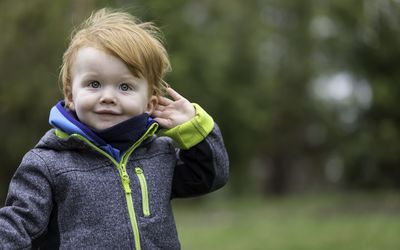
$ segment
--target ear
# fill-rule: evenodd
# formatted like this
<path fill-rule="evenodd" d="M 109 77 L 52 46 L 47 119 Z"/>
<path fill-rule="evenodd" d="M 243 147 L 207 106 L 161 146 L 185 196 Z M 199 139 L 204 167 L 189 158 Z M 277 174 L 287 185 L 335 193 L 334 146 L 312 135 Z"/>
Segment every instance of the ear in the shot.
<path fill-rule="evenodd" d="M 75 111 L 74 103 L 73 101 L 72 94 L 68 95 L 65 99 L 65 107 L 72 111 Z"/>
<path fill-rule="evenodd" d="M 158 98 L 154 95 L 153 95 L 149 98 L 146 109 L 146 114 L 147 112 L 150 116 L 151 115 L 158 103 Z"/>
<path fill-rule="evenodd" d="M 69 102 L 68 105 L 68 109 L 72 111 L 75 111 L 74 103 L 73 102 Z"/>

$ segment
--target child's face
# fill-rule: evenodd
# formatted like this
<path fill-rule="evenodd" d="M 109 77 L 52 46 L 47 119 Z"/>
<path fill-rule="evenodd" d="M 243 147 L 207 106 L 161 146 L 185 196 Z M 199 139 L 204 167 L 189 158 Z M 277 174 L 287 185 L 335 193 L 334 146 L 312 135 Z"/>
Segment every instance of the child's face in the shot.
<path fill-rule="evenodd" d="M 98 129 L 105 129 L 145 112 L 151 114 L 157 102 L 157 97 L 149 95 L 149 87 L 146 79 L 135 77 L 124 62 L 117 57 L 106 53 L 101 50 L 91 47 L 85 47 L 78 50 L 76 57 L 72 66 L 72 99 L 70 109 L 75 110 L 80 121 L 93 128 Z"/>

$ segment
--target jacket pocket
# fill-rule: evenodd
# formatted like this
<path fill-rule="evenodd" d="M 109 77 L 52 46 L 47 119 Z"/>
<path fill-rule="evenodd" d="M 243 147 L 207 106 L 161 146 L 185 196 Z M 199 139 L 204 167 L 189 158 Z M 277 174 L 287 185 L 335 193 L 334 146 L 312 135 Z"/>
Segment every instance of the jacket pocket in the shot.
<path fill-rule="evenodd" d="M 149 217 L 150 215 L 149 201 L 149 197 L 146 179 L 143 171 L 140 167 L 136 167 L 135 170 L 135 172 L 139 180 L 141 190 L 142 198 L 142 205 L 143 213 L 144 217 Z"/>

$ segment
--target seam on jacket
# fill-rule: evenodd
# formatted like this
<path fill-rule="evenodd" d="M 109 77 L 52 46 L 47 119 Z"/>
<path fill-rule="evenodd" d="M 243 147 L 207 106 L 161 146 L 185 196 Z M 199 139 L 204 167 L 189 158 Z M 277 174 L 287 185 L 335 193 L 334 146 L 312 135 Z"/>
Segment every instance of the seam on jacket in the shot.
<path fill-rule="evenodd" d="M 162 152 L 158 153 L 154 153 L 148 156 L 141 156 L 135 157 L 135 155 L 133 155 L 129 158 L 129 162 L 132 161 L 147 159 L 153 158 L 161 155 L 173 155 L 176 153 L 174 152 Z"/>
<path fill-rule="evenodd" d="M 210 149 L 212 157 L 213 168 L 215 172 L 214 178 L 212 182 L 212 184 L 209 191 L 214 190 L 216 186 L 216 182 L 217 178 L 216 179 L 217 171 L 216 167 L 217 165 L 217 161 L 216 163 L 217 158 L 215 154 L 216 151 L 215 146 L 216 145 L 213 145 L 212 141 L 208 135 L 205 139 L 211 150 Z M 215 133 L 215 127 L 214 127 L 211 133 Z"/>
<path fill-rule="evenodd" d="M 90 168 L 90 169 L 72 168 L 66 169 L 66 170 L 55 173 L 55 177 L 58 177 L 60 175 L 71 172 L 90 172 L 99 169 L 107 167 L 113 167 L 112 162 L 110 163 L 104 163 L 96 167 Z"/>
<path fill-rule="evenodd" d="M 40 155 L 32 150 L 31 152 L 43 162 L 48 174 L 48 178 L 50 186 L 51 190 L 54 182 L 52 178 L 52 176 L 47 163 Z M 32 241 L 38 238 L 47 228 L 47 224 L 43 227 L 45 228 L 40 229 L 37 233 L 33 234 L 32 239 Z M 28 246 L 24 249 L 29 249 L 30 247 Z M 54 192 L 54 190 L 51 191 Z M 50 218 L 51 217 L 47 218 L 50 219 Z"/>

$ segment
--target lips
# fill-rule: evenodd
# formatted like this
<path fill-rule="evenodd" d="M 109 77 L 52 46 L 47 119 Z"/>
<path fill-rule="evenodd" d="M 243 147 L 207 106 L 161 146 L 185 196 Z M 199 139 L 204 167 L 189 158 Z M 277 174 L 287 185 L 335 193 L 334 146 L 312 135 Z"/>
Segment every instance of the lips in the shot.
<path fill-rule="evenodd" d="M 119 115 L 119 113 L 113 110 L 98 110 L 93 113 L 95 113 L 101 115 Z"/>

